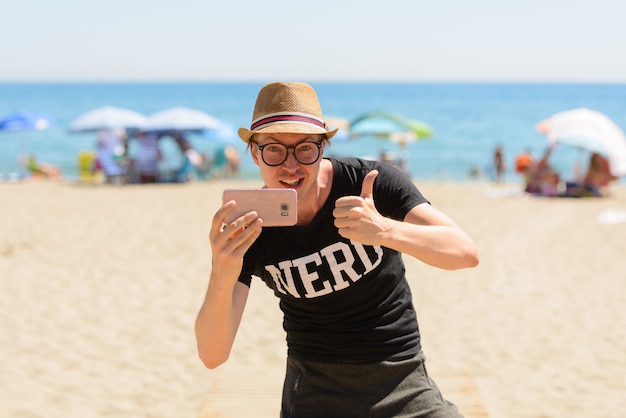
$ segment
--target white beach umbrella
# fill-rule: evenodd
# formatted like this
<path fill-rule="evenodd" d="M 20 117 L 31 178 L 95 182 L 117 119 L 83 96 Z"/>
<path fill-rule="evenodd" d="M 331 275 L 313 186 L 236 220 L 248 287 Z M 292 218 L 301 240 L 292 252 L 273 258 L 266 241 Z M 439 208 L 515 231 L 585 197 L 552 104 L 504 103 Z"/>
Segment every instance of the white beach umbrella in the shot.
<path fill-rule="evenodd" d="M 100 107 L 83 114 L 73 121 L 69 126 L 69 131 L 74 133 L 81 132 L 92 132 L 102 130 L 127 129 L 142 129 L 146 122 L 146 117 L 137 112 L 129 109 L 110 106 Z"/>
<path fill-rule="evenodd" d="M 601 154 L 608 158 L 611 174 L 617 177 L 626 176 L 626 138 L 623 132 L 612 120 L 602 113 L 585 108 L 578 108 L 571 110 L 560 112 L 538 123 L 536 127 L 538 131 L 547 135 L 549 145 L 565 144 Z"/>
<path fill-rule="evenodd" d="M 142 130 L 153 132 L 199 132 L 219 129 L 221 125 L 219 120 L 202 111 L 183 107 L 175 107 L 158 112 L 150 116 Z"/>

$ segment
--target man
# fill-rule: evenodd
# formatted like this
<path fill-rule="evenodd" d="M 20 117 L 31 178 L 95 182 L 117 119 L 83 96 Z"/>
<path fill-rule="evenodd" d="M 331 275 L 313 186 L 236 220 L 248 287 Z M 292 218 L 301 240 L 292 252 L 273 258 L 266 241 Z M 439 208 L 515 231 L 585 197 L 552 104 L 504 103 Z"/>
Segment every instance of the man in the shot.
<path fill-rule="evenodd" d="M 325 147 L 337 130 L 328 131 L 315 90 L 306 83 L 269 83 L 259 91 L 250 128 L 239 128 L 239 135 L 247 144 L 267 188 L 293 188 L 298 194 L 298 224 L 291 227 L 265 227 L 253 210 L 226 225 L 225 219 L 237 204 L 233 201 L 226 202 L 214 215 L 210 235 L 213 264 L 205 300 L 196 320 L 196 334 L 200 358 L 208 368 L 215 368 L 227 360 L 242 316 L 253 276 L 259 276 L 280 299 L 288 345 L 287 368 L 283 392 L 281 417 L 460 417 L 455 406 L 445 400 L 426 372 L 416 317 L 402 259 L 402 252 L 445 270 L 477 266 L 478 256 L 474 243 L 461 228 L 445 215 L 431 206 L 405 174 L 386 164 L 353 158 L 323 158 Z"/>

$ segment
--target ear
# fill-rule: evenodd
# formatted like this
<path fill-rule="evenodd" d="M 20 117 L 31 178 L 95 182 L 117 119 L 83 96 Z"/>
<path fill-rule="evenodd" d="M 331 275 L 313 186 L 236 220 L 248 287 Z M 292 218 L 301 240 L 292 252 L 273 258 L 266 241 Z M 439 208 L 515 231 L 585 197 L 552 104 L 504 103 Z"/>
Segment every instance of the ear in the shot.
<path fill-rule="evenodd" d="M 258 148 L 251 142 L 249 144 L 249 148 L 253 161 L 255 165 L 259 166 L 259 156 L 260 158 L 259 152 L 260 152 Z"/>
<path fill-rule="evenodd" d="M 331 144 L 329 140 L 327 140 L 325 135 L 320 135 L 320 142 L 322 145 L 321 149 L 320 150 L 320 159 L 323 158 L 325 150 L 327 146 L 331 146 Z"/>

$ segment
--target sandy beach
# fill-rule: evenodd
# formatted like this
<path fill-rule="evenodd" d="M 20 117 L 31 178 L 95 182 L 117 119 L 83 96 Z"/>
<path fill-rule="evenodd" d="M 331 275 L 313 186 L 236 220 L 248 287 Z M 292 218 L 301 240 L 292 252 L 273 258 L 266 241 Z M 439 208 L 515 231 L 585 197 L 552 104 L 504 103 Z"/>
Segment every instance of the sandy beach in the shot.
<path fill-rule="evenodd" d="M 233 353 L 227 364 L 212 371 L 203 367 L 196 353 L 193 321 L 204 296 L 211 262 L 208 231 L 223 188 L 241 185 L 255 188 L 260 182 L 232 180 L 184 184 L 136 186 L 93 186 L 41 181 L 0 183 L 0 416 L 9 418 L 132 417 L 247 417 L 278 416 L 285 347 L 277 301 L 264 285 L 255 281 Z M 405 256 L 429 370 L 435 381 L 450 375 L 469 377 L 490 417 L 514 418 L 565 417 L 623 417 L 626 409 L 626 242 L 626 187 L 614 186 L 609 197 L 598 199 L 534 198 L 517 194 L 517 186 L 477 183 L 415 182 L 433 204 L 453 217 L 476 240 L 482 261 L 476 269 L 449 272 L 432 268 Z M 455 403 L 455 398 L 442 387 L 445 396 Z"/>

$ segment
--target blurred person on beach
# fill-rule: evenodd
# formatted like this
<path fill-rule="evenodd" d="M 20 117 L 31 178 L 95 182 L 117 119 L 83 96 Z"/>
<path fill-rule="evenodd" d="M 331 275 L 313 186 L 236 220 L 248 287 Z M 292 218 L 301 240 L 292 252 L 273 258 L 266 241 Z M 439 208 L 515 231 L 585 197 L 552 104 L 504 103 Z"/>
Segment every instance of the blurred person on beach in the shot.
<path fill-rule="evenodd" d="M 517 155 L 515 161 L 515 172 L 523 176 L 524 182 L 526 188 L 529 183 L 533 168 L 534 163 L 531 149 L 526 149 Z"/>
<path fill-rule="evenodd" d="M 591 153 L 587 171 L 583 181 L 583 185 L 591 190 L 596 195 L 601 195 L 601 190 L 618 178 L 611 174 L 609 161 L 603 156 L 597 153 Z"/>
<path fill-rule="evenodd" d="M 96 147 L 97 165 L 103 172 L 105 176 L 105 182 L 109 184 L 122 184 L 127 183 L 127 165 L 126 161 L 127 149 L 127 138 L 126 131 L 122 129 L 118 130 L 109 129 L 105 130 L 100 130 L 97 134 Z"/>
<path fill-rule="evenodd" d="M 520 174 L 527 175 L 532 168 L 533 164 L 533 159 L 532 152 L 529 148 L 520 153 L 516 156 L 515 165 L 515 171 Z"/>
<path fill-rule="evenodd" d="M 230 178 L 235 176 L 240 171 L 240 156 L 238 150 L 232 144 L 227 146 L 218 148 L 214 153 L 213 166 L 213 177 L 218 178 Z"/>
<path fill-rule="evenodd" d="M 617 179 L 610 171 L 610 163 L 605 157 L 598 153 L 594 152 L 590 154 L 586 172 L 581 182 L 567 183 L 567 194 L 574 197 L 600 197 L 606 194 L 605 190 L 608 185 Z"/>
<path fill-rule="evenodd" d="M 471 166 L 469 172 L 469 177 L 473 179 L 481 179 L 484 177 L 484 173 L 482 169 L 477 165 L 476 164 Z"/>
<path fill-rule="evenodd" d="M 493 158 L 494 172 L 494 180 L 497 184 L 501 182 L 505 172 L 506 168 L 504 158 L 504 151 L 503 147 L 500 143 L 496 148 L 494 152 Z"/>
<path fill-rule="evenodd" d="M 549 162 L 549 160 L 554 150 L 555 146 L 551 144 L 546 150 L 543 156 L 536 161 L 532 163 L 529 169 L 527 169 L 526 182 L 524 191 L 532 195 L 554 197 L 564 193 L 564 190 L 561 190 L 561 176 L 552 166 Z"/>
<path fill-rule="evenodd" d="M 323 153 L 338 129 L 329 130 L 324 120 L 316 92 L 308 83 L 279 83 L 264 85 L 257 96 L 250 129 L 239 128 L 239 136 L 247 144 L 266 188 L 292 188 L 298 193 L 298 222 L 293 227 L 265 227 L 255 212 L 249 212 L 226 225 L 225 219 L 237 204 L 233 201 L 226 202 L 214 215 L 209 236 L 212 253 L 212 268 L 204 302 L 198 313 L 195 327 L 199 356 L 207 368 L 215 368 L 228 360 L 243 313 L 253 277 L 260 278 L 279 297 L 288 349 L 280 417 L 460 417 L 457 407 L 445 400 L 426 370 L 416 315 L 402 257 L 404 253 L 434 267 L 450 270 L 474 267 L 479 263 L 475 243 L 453 220 L 432 206 L 405 174 L 387 164 L 355 158 L 326 158 Z"/>
<path fill-rule="evenodd" d="M 198 173 L 203 173 L 208 171 L 208 160 L 205 155 L 194 149 L 189 140 L 181 132 L 176 132 L 171 135 L 178 146 L 183 158 L 180 168 L 176 171 L 175 176 L 176 181 L 183 182 L 194 180 L 198 177 Z"/>
<path fill-rule="evenodd" d="M 36 178 L 59 179 L 61 178 L 61 171 L 58 167 L 53 164 L 43 162 L 39 162 L 34 154 L 30 154 L 26 160 L 26 169 L 30 172 L 32 176 Z"/>
<path fill-rule="evenodd" d="M 142 184 L 155 183 L 158 181 L 159 167 L 159 163 L 162 157 L 159 145 L 159 137 L 157 134 L 149 132 L 140 132 L 136 134 L 138 148 L 134 160 L 134 169 L 136 172 L 138 178 L 138 182 Z"/>
<path fill-rule="evenodd" d="M 389 164 L 397 168 L 402 171 L 407 175 L 409 175 L 407 168 L 408 164 L 406 158 L 396 157 L 395 153 L 391 151 L 385 150 L 381 150 L 378 160 L 387 164 Z"/>

